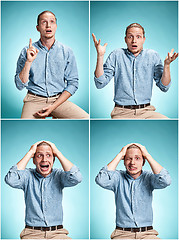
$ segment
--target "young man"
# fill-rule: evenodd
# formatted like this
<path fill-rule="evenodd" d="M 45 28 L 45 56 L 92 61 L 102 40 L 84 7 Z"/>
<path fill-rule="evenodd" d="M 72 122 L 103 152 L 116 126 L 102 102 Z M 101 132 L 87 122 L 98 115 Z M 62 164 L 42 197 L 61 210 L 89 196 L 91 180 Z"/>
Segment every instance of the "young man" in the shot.
<path fill-rule="evenodd" d="M 27 46 L 22 50 L 18 60 L 15 78 L 16 87 L 20 90 L 27 88 L 28 92 L 24 100 L 24 106 L 23 106 L 21 118 L 26 118 L 30 119 L 39 118 L 43 118 L 51 116 L 55 118 L 80 119 L 84 118 L 87 119 L 88 115 L 84 110 L 67 100 L 70 96 L 74 94 L 78 88 L 78 73 L 75 58 L 71 49 L 68 47 L 55 40 L 55 35 L 57 27 L 57 21 L 53 12 L 45 11 L 40 13 L 37 20 L 37 30 L 40 34 L 40 40 L 32 44 L 32 40 L 30 39 L 28 48 Z"/>
<path fill-rule="evenodd" d="M 97 53 L 97 61 L 94 80 L 97 88 L 104 88 L 114 76 L 115 91 L 114 98 L 115 106 L 111 114 L 111 119 L 127 119 L 132 118 L 143 119 L 154 118 L 152 119 L 161 118 L 167 118 L 160 113 L 156 113 L 154 106 L 150 106 L 151 97 L 152 95 L 153 79 L 155 80 L 156 84 L 162 91 L 166 92 L 169 88 L 171 79 L 170 76 L 170 63 L 178 57 L 178 53 L 173 53 L 174 49 L 172 49 L 165 59 L 163 68 L 162 62 L 157 52 L 147 49 L 143 49 L 143 45 L 145 41 L 145 34 L 144 29 L 139 23 L 133 23 L 126 28 L 126 32 L 125 41 L 127 45 L 127 49 L 117 49 L 112 52 L 107 59 L 103 66 L 103 60 L 106 49 L 107 43 L 102 46 L 100 44 L 101 40 L 97 41 L 96 36 L 92 34 Z"/>
<path fill-rule="evenodd" d="M 139 144 L 135 143 L 136 144 L 129 144 L 122 148 L 120 152 L 106 167 L 102 168 L 96 178 L 96 183 L 102 187 L 109 190 L 113 191 L 115 195 L 116 211 L 116 228 L 111 235 L 111 239 L 159 239 L 157 236 L 158 232 L 153 229 L 152 225 L 153 221 L 152 198 L 152 193 L 154 189 L 161 189 L 166 187 L 171 184 L 171 179 L 169 173 L 158 163 L 157 163 L 147 151 L 145 147 Z M 115 169 L 121 160 L 124 160 L 126 171 L 119 171 Z M 146 159 L 150 165 L 152 172 L 148 171 L 143 171 L 142 168 L 145 163 Z"/>
<path fill-rule="evenodd" d="M 10 169 L 5 178 L 7 184 L 14 188 L 22 189 L 24 193 L 26 207 L 25 218 L 25 227 L 20 235 L 21 239 L 72 239 L 66 235 L 68 235 L 68 231 L 64 229 L 62 224 L 63 220 L 62 195 L 63 188 L 74 186 L 82 181 L 82 177 L 78 168 L 63 156 L 53 143 L 46 141 L 42 141 L 34 144 L 23 158 L 14 166 Z M 59 160 L 63 169 L 53 169 L 53 165 L 56 156 Z M 36 166 L 36 169 L 29 169 L 25 167 L 29 161 L 33 157 L 33 162 Z"/>

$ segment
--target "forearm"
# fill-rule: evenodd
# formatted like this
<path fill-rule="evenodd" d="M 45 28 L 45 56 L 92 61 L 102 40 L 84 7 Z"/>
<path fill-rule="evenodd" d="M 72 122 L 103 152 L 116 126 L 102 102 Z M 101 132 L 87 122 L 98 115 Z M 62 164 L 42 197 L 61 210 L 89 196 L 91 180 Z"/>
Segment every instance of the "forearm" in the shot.
<path fill-rule="evenodd" d="M 117 169 L 116 168 L 121 160 L 123 159 L 123 155 L 120 151 L 115 158 L 107 165 L 108 169 L 109 170 L 113 171 Z"/>
<path fill-rule="evenodd" d="M 24 66 L 22 70 L 19 75 L 20 80 L 21 78 L 22 83 L 26 83 L 29 79 L 29 75 L 30 69 L 32 62 L 26 61 Z"/>
<path fill-rule="evenodd" d="M 97 60 L 95 72 L 95 76 L 98 78 L 104 74 L 103 65 L 103 63 L 104 55 L 101 56 L 97 55 Z"/>
<path fill-rule="evenodd" d="M 18 170 L 23 170 L 27 167 L 26 166 L 31 158 L 32 158 L 33 154 L 31 150 L 30 149 L 28 153 L 27 151 L 27 153 L 17 164 L 17 165 Z"/>
<path fill-rule="evenodd" d="M 145 157 L 149 164 L 154 174 L 159 174 L 163 168 L 158 162 L 154 160 L 150 154 L 147 154 Z"/>
<path fill-rule="evenodd" d="M 64 91 L 59 97 L 52 105 L 53 110 L 54 110 L 63 103 L 70 97 L 71 97 L 71 95 L 68 91 Z"/>
<path fill-rule="evenodd" d="M 56 156 L 59 160 L 65 172 L 66 171 L 70 171 L 73 165 L 68 159 L 64 157 L 62 153 L 58 150 L 55 155 L 56 155 Z"/>
<path fill-rule="evenodd" d="M 170 64 L 165 64 L 164 62 L 164 68 L 162 76 L 161 81 L 164 86 L 166 86 L 170 83 L 171 79 L 170 72 Z"/>

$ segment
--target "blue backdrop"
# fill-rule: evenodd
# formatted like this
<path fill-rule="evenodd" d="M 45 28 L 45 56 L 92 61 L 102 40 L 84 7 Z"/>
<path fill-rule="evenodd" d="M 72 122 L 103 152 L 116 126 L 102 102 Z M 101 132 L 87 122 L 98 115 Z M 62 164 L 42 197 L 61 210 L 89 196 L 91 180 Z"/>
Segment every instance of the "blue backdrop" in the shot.
<path fill-rule="evenodd" d="M 115 206 L 114 195 L 112 191 L 106 190 L 98 186 L 95 182 L 95 178 L 101 168 L 106 165 L 119 153 L 123 146 L 127 145 L 129 143 L 136 142 L 145 146 L 154 159 L 169 171 L 172 179 L 172 184 L 167 188 L 160 190 L 155 190 L 153 199 L 154 227 L 159 233 L 159 237 L 163 239 L 178 239 L 178 150 L 178 141 L 177 143 L 178 134 L 177 120 L 161 120 L 157 121 L 153 120 L 147 121 L 148 120 L 126 121 L 122 120 L 118 121 L 98 120 L 91 121 L 90 154 L 90 167 L 91 171 L 90 178 L 90 206 L 91 227 L 90 231 L 91 239 L 109 239 L 110 235 L 115 228 Z M 116 169 L 125 169 L 122 160 Z M 151 170 L 149 165 L 146 161 L 143 169 Z"/>
<path fill-rule="evenodd" d="M 2 118 L 20 118 L 23 104 L 23 99 L 26 94 L 26 90 L 20 91 L 15 87 L 14 78 L 17 60 L 23 47 L 29 45 L 29 37 L 34 42 L 39 39 L 39 33 L 36 29 L 36 20 L 39 13 L 45 10 L 49 10 L 55 13 L 57 20 L 57 26 L 56 39 L 66 45 L 72 48 L 73 51 L 76 58 L 80 81 L 79 84 L 79 89 L 71 99 L 75 103 L 81 107 L 86 111 L 89 112 L 89 29 L 89 12 L 88 14 L 89 5 L 88 1 L 74 2 L 76 1 L 1 1 L 1 32 L 2 30 L 1 39 L 1 71 L 2 69 L 1 80 L 2 85 L 1 89 L 2 95 L 1 94 L 2 102 Z"/>
<path fill-rule="evenodd" d="M 107 45 L 104 61 L 112 50 L 119 48 L 127 48 L 124 39 L 126 26 L 134 22 L 138 22 L 144 27 L 146 34 L 146 40 L 144 44 L 144 48 L 153 49 L 158 52 L 163 62 L 170 49 L 174 48 L 177 53 L 178 49 L 178 5 L 177 1 L 91 1 L 90 22 L 91 33 L 96 35 L 97 39 L 101 38 L 102 42 L 102 46 L 106 42 L 109 44 Z M 104 89 L 96 89 L 94 82 L 94 72 L 96 64 L 96 50 L 93 43 L 92 37 L 91 36 L 90 46 L 91 50 L 90 65 L 90 74 L 91 110 L 91 118 L 110 118 L 110 114 L 114 106 L 113 98 L 114 92 L 113 79 Z M 159 88 L 154 84 L 153 95 L 151 103 L 156 107 L 157 111 L 171 118 L 177 118 L 178 114 L 178 72 L 177 68 L 178 64 L 177 60 L 171 64 L 171 73 L 172 83 L 171 87 L 167 93 L 161 92 Z"/>
<path fill-rule="evenodd" d="M 24 199 L 22 190 L 14 189 L 5 184 L 4 178 L 10 167 L 16 164 L 27 152 L 32 144 L 40 140 L 48 140 L 54 143 L 61 152 L 73 163 L 79 167 L 83 176 L 82 182 L 78 185 L 74 187 L 64 189 L 63 202 L 64 217 L 63 226 L 70 232 L 69 236 L 76 239 L 87 239 L 89 235 L 89 187 L 88 189 L 89 181 L 89 160 L 88 162 L 89 154 L 89 146 L 88 121 L 53 121 L 49 120 L 31 121 L 13 120 L 9 121 L 2 121 L 2 142 L 1 146 L 2 150 L 1 159 L 1 234 L 1 239 L 19 239 L 20 233 L 24 227 L 24 218 L 25 210 Z M 59 168 L 61 165 L 57 158 L 53 167 Z M 34 168 L 32 161 L 30 161 L 27 166 Z M 8 229 L 10 225 L 12 229 Z"/>

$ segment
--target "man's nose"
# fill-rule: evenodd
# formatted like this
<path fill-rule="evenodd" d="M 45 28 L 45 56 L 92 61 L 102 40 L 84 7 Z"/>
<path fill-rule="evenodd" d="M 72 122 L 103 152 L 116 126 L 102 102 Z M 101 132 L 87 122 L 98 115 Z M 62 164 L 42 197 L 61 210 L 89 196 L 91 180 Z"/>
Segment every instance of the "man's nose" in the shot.
<path fill-rule="evenodd" d="M 135 43 L 136 42 L 136 38 L 134 37 L 133 36 L 132 42 Z"/>
<path fill-rule="evenodd" d="M 47 21 L 47 27 L 50 27 L 51 26 L 50 21 Z"/>
<path fill-rule="evenodd" d="M 131 159 L 131 164 L 135 164 L 134 159 Z"/>

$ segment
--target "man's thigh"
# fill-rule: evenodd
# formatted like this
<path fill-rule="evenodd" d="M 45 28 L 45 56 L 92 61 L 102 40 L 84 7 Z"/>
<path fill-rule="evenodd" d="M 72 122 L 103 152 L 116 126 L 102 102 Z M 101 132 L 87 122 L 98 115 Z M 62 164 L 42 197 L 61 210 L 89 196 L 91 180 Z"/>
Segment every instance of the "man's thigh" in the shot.
<path fill-rule="evenodd" d="M 66 101 L 54 110 L 51 114 L 54 118 L 69 119 L 89 119 L 89 114 L 87 113 L 81 108 L 75 104 L 67 100 L 68 101 Z"/>
<path fill-rule="evenodd" d="M 145 108 L 136 110 L 136 117 L 138 117 L 142 119 L 167 119 L 169 118 L 165 116 L 160 113 L 154 111 L 157 109 L 153 106 L 151 105 Z"/>
<path fill-rule="evenodd" d="M 48 231 L 47 234 L 47 239 L 72 239 L 68 236 L 67 236 L 69 233 L 66 229 L 62 228 L 64 229 L 60 229 L 53 231 Z"/>
<path fill-rule="evenodd" d="M 142 239 L 159 239 L 161 238 L 157 237 L 158 233 L 157 231 L 153 229 L 154 230 L 150 230 L 143 232 L 137 234 L 137 238 Z"/>
<path fill-rule="evenodd" d="M 37 112 L 41 110 L 45 107 L 49 105 L 49 102 L 47 105 L 46 100 L 46 98 L 43 98 L 29 94 L 27 94 L 24 99 L 23 101 L 24 103 L 22 111 L 21 118 L 30 119 L 35 119 L 39 118 L 34 114 Z"/>
<path fill-rule="evenodd" d="M 129 231 L 125 231 L 117 229 L 115 229 L 111 235 L 111 239 L 135 239 L 135 233 Z"/>
<path fill-rule="evenodd" d="M 130 109 L 117 107 L 114 107 L 113 111 L 111 113 L 111 118 L 114 119 L 135 119 L 135 110 L 131 109 L 133 110 Z"/>
<path fill-rule="evenodd" d="M 45 232 L 40 230 L 35 230 L 27 228 L 24 228 L 20 235 L 20 238 L 23 239 L 45 239 Z"/>
<path fill-rule="evenodd" d="M 135 109 L 137 110 L 131 109 L 133 110 L 124 108 L 116 107 L 114 108 L 111 114 L 111 118 L 114 119 L 168 119 L 167 117 L 155 111 L 156 110 L 154 106 L 150 105 L 150 106 L 140 109 Z"/>

